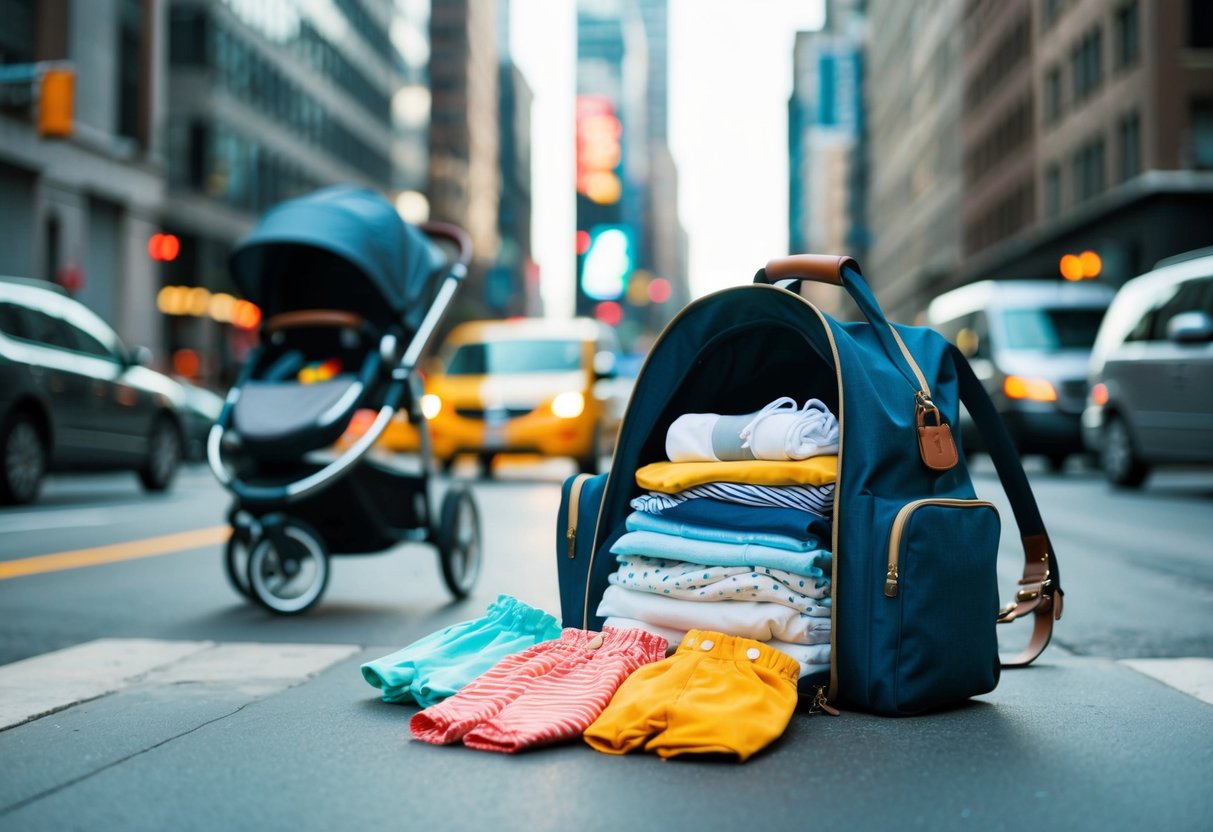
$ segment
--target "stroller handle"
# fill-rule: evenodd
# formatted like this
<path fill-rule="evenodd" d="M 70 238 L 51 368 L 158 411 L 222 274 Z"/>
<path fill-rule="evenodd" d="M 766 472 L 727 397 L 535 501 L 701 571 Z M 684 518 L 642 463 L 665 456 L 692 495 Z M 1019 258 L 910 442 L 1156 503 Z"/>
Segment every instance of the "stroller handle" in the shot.
<path fill-rule="evenodd" d="M 259 486 L 246 483 L 228 472 L 222 459 L 222 442 L 232 407 L 239 396 L 238 388 L 233 388 L 223 410 L 209 432 L 207 444 L 207 460 L 212 471 L 221 484 L 242 499 L 250 502 L 265 503 L 289 502 L 304 498 L 347 472 L 360 461 L 379 438 L 396 412 L 404 384 L 404 380 L 394 380 L 389 387 L 384 402 L 370 427 L 339 456 L 319 470 L 289 484 L 277 486 Z"/>
<path fill-rule="evenodd" d="M 467 232 L 453 224 L 435 221 L 427 221 L 416 226 L 428 236 L 443 238 L 455 244 L 458 252 L 455 262 L 466 269 L 471 260 L 472 250 L 471 239 Z"/>

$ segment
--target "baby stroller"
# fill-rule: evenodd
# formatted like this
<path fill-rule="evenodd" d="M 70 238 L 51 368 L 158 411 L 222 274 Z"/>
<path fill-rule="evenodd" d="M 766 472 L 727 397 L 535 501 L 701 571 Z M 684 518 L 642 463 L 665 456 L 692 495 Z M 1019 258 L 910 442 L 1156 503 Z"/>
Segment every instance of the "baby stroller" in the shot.
<path fill-rule="evenodd" d="M 300 614 L 317 602 L 327 586 L 330 554 L 377 553 L 407 540 L 435 544 L 445 584 L 458 599 L 467 595 L 478 577 L 481 556 L 479 512 L 468 488 L 453 485 L 446 491 L 437 518 L 432 511 L 431 481 L 433 470 L 428 429 L 419 407 L 422 387 L 416 366 L 465 275 L 471 247 L 466 233 L 453 226 L 433 222 L 415 227 L 403 222 L 390 202 L 369 190 L 337 185 L 283 203 L 269 210 L 231 255 L 230 270 L 239 289 L 262 310 L 259 345 L 250 351 L 208 437 L 207 460 L 218 481 L 236 497 L 227 517 L 234 530 L 224 552 L 227 575 L 238 592 L 278 614 Z M 420 474 L 367 454 L 398 410 L 404 411 L 421 435 Z M 368 408 L 378 413 L 368 430 L 342 451 L 331 450 L 357 410 Z"/>

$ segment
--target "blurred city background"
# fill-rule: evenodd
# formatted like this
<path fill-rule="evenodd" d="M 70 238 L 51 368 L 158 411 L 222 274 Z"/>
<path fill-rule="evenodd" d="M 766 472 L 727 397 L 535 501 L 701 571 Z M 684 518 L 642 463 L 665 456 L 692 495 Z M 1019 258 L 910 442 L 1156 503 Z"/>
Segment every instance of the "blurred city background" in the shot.
<path fill-rule="evenodd" d="M 1098 280 L 1116 287 L 1165 257 L 1213 243 L 1213 5 L 1201 0 L 828 0 L 822 4 L 755 2 L 731 39 L 727 4 L 661 0 L 411 0 L 0 0 L 0 273 L 56 282 L 108 321 L 127 343 L 150 347 L 153 365 L 217 390 L 229 383 L 255 333 L 259 312 L 240 298 L 227 273 L 227 255 L 261 212 L 278 201 L 339 181 L 370 186 L 393 200 L 406 220 L 449 220 L 469 230 L 475 253 L 471 279 L 448 323 L 471 318 L 590 315 L 616 326 L 625 348 L 638 353 L 689 299 L 728 282 L 744 283 L 767 258 L 790 251 L 844 252 L 856 255 L 892 318 L 910 323 L 944 290 L 985 278 L 1061 279 L 1063 256 L 1094 252 Z M 715 104 L 700 120 L 670 125 L 680 90 Z M 715 156 L 714 169 L 681 170 L 672 131 L 683 145 Z M 750 121 L 745 90 L 785 103 L 768 120 Z M 718 70 L 672 83 L 680 65 L 698 67 L 693 42 Z M 691 211 L 712 212 L 735 236 L 687 223 Z M 722 276 L 713 244 L 749 266 Z M 714 143 L 716 136 L 752 136 L 752 154 Z M 743 221 L 754 216 L 769 227 L 769 238 L 750 240 Z M 782 63 L 760 63 L 746 47 L 756 39 Z M 823 291 L 815 300 L 844 316 L 837 292 Z M 787 66 L 785 77 L 759 75 L 758 67 Z"/>

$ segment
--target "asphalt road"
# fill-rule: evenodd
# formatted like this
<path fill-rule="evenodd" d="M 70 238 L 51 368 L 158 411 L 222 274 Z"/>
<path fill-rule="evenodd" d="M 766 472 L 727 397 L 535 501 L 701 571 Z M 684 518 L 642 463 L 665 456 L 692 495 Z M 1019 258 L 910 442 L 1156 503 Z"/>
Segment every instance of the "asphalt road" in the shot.
<path fill-rule="evenodd" d="M 1053 645 L 1033 669 L 1005 673 L 996 692 L 944 713 L 898 721 L 848 712 L 837 718 L 797 713 L 782 740 L 745 765 L 602 756 L 577 743 L 510 756 L 425 745 L 409 738 L 406 723 L 415 708 L 383 704 L 358 673 L 358 666 L 451 623 L 479 616 L 501 592 L 556 612 L 553 552 L 560 481 L 572 468 L 550 463 L 503 466 L 494 482 L 474 482 L 485 531 L 485 569 L 471 598 L 452 604 L 431 547 L 412 543 L 380 555 L 339 558 L 319 608 L 301 618 L 275 618 L 245 603 L 228 587 L 221 564 L 220 536 L 228 500 L 203 468 L 187 471 L 170 494 L 149 497 L 126 475 L 56 477 L 36 507 L 0 510 L 0 569 L 57 567 L 100 554 L 113 562 L 0 578 L 0 718 L 29 697 L 49 714 L 0 731 L 0 829 L 340 829 L 387 824 L 446 829 L 734 829 L 749 823 L 772 829 L 840 828 L 1015 829 L 1028 825 L 1052 829 L 1208 829 L 1213 812 L 1213 684 L 1213 474 L 1162 474 L 1141 493 L 1113 493 L 1092 472 L 1032 473 L 1034 489 L 1058 551 L 1067 595 Z M 1013 528 L 1004 528 L 1004 595 L 1021 568 Z M 979 464 L 976 477 L 980 494 L 1001 503 L 993 473 Z"/>

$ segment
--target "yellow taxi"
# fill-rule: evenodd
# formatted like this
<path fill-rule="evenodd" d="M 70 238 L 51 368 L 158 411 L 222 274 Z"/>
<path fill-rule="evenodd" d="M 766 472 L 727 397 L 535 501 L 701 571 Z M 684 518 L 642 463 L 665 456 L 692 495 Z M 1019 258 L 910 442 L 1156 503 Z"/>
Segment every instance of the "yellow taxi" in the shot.
<path fill-rule="evenodd" d="M 620 350 L 614 329 L 591 318 L 560 320 L 521 319 L 468 322 L 453 328 L 427 375 L 421 409 L 429 424 L 434 458 L 447 469 L 461 452 L 475 454 L 485 475 L 491 474 L 493 458 L 501 452 L 573 458 L 582 472 L 596 472 L 601 457 L 611 451 L 626 397 L 615 379 Z M 401 416 L 387 430 L 380 444 L 391 450 L 410 452 L 419 448 L 418 431 Z M 365 430 L 372 414 L 358 415 L 347 432 L 346 439 Z"/>

